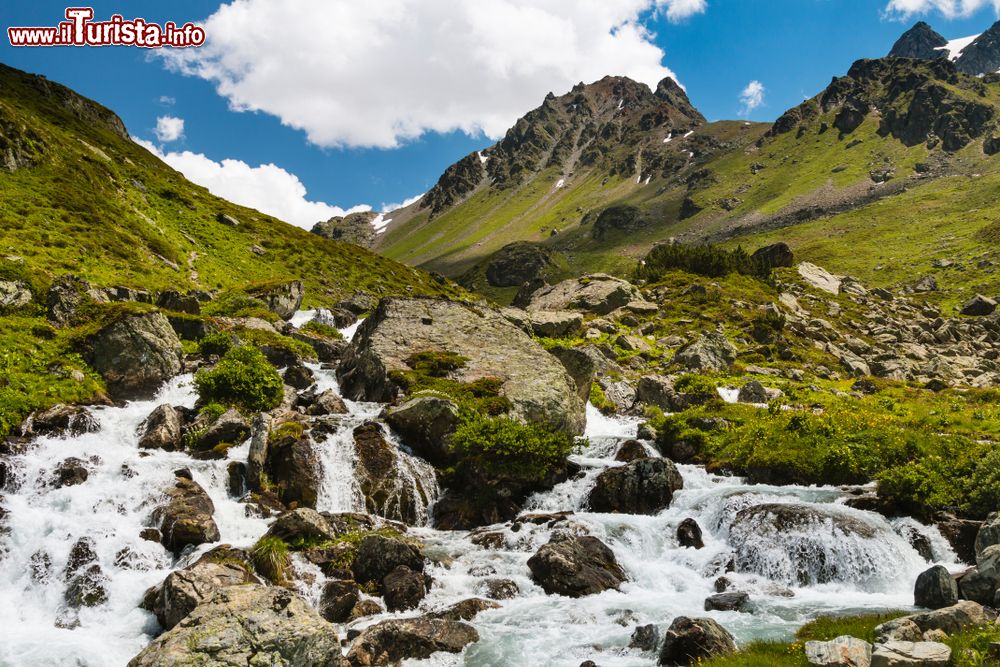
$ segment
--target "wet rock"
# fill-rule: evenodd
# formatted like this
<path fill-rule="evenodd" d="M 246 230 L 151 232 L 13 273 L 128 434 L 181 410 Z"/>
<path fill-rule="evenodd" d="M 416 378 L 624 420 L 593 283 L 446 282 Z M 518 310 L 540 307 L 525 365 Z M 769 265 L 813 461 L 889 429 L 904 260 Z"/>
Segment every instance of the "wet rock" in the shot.
<path fill-rule="evenodd" d="M 304 390 L 311 386 L 315 383 L 313 372 L 307 367 L 300 364 L 296 364 L 287 368 L 284 373 L 283 378 L 285 384 L 299 390 Z"/>
<path fill-rule="evenodd" d="M 89 474 L 88 468 L 82 459 L 71 457 L 64 460 L 55 468 L 53 473 L 52 484 L 54 488 L 61 488 L 67 486 L 72 486 L 81 484 L 87 481 Z"/>
<path fill-rule="evenodd" d="M 685 518 L 679 525 L 677 531 L 677 538 L 680 546 L 685 547 L 699 549 L 704 547 L 702 532 L 701 528 L 695 520 L 691 518 Z"/>
<path fill-rule="evenodd" d="M 606 315 L 634 301 L 644 301 L 638 288 L 626 281 L 604 274 L 593 274 L 560 282 L 553 286 L 543 287 L 533 293 L 526 309 L 540 311 L 558 311 L 577 310 L 602 315 Z"/>
<path fill-rule="evenodd" d="M 938 609 L 954 605 L 958 600 L 958 586 L 946 568 L 940 565 L 936 565 L 921 573 L 916 580 L 914 592 L 915 606 L 933 609 Z"/>
<path fill-rule="evenodd" d="M 30 556 L 29 565 L 29 572 L 32 581 L 38 583 L 46 583 L 51 579 L 52 571 L 52 564 L 51 557 L 47 552 L 41 551 L 37 551 Z"/>
<path fill-rule="evenodd" d="M 516 582 L 510 579 L 497 578 L 493 579 L 488 579 L 483 582 L 484 592 L 485 596 L 493 600 L 504 600 L 513 598 L 520 594 L 520 589 Z"/>
<path fill-rule="evenodd" d="M 363 630 L 346 656 L 352 667 L 366 667 L 372 665 L 392 665 L 406 659 L 425 659 L 438 652 L 459 653 L 468 645 L 479 640 L 479 635 L 473 627 L 461 622 L 420 617 L 411 619 L 395 619 L 380 622 Z"/>
<path fill-rule="evenodd" d="M 669 506 L 675 491 L 683 488 L 683 481 L 674 464 L 666 459 L 647 458 L 618 467 L 608 468 L 597 477 L 593 488 L 588 497 L 588 505 L 594 512 L 604 512 L 638 514 L 654 514 Z"/>
<path fill-rule="evenodd" d="M 165 492 L 168 498 L 166 505 L 158 509 L 155 515 L 160 517 L 160 528 L 163 546 L 176 555 L 180 554 L 187 546 L 194 546 L 219 540 L 220 534 L 213 517 L 214 505 L 211 499 L 201 486 L 189 478 L 178 476 L 173 486 Z"/>
<path fill-rule="evenodd" d="M 183 414 L 181 410 L 165 403 L 154 409 L 139 426 L 137 431 L 139 436 L 138 446 L 143 449 L 162 449 L 170 451 L 183 449 L 182 431 L 183 421 Z"/>
<path fill-rule="evenodd" d="M 385 610 L 380 603 L 373 599 L 361 599 L 352 610 L 350 616 L 349 620 L 353 621 L 359 619 L 384 613 Z"/>
<path fill-rule="evenodd" d="M 636 439 L 630 439 L 624 441 L 619 447 L 615 455 L 615 460 L 621 462 L 627 463 L 636 461 L 650 457 L 644 445 Z"/>
<path fill-rule="evenodd" d="M 356 428 L 353 433 L 356 456 L 354 474 L 369 513 L 413 525 L 423 522 L 425 509 L 432 498 L 435 473 L 427 464 L 406 455 L 385 439 L 381 425 L 375 422 L 369 422 Z"/>
<path fill-rule="evenodd" d="M 584 404 L 576 392 L 576 387 L 559 361 L 496 311 L 482 306 L 435 299 L 384 298 L 373 314 L 362 323 L 338 370 L 338 375 L 345 398 L 390 402 L 397 396 L 399 389 L 390 376 L 393 371 L 408 371 L 411 367 L 405 362 L 415 353 L 433 351 L 454 353 L 466 359 L 463 365 L 447 374 L 449 378 L 462 382 L 471 382 L 490 377 L 501 381 L 501 394 L 511 402 L 514 415 L 531 422 L 545 423 L 574 434 L 582 433 L 585 422 Z"/>
<path fill-rule="evenodd" d="M 421 573 L 415 572 L 405 565 L 399 565 L 381 580 L 381 589 L 388 611 L 402 611 L 416 608 L 426 595 L 427 591 L 425 576 Z"/>
<path fill-rule="evenodd" d="M 923 667 L 948 667 L 951 663 L 951 648 L 945 644 L 934 642 L 908 642 L 892 641 L 884 644 L 876 645 L 871 657 L 871 667 L 903 667 L 909 665 Z"/>
<path fill-rule="evenodd" d="M 64 598 L 67 605 L 72 609 L 97 606 L 106 602 L 108 598 L 107 586 L 110 582 L 109 577 L 103 572 L 94 549 L 94 541 L 88 537 L 83 537 L 78 540 L 71 549 L 64 573 L 64 579 L 66 583 Z"/>
<path fill-rule="evenodd" d="M 962 561 L 968 563 L 975 563 L 977 551 L 977 538 L 984 523 L 966 519 L 961 519 L 948 514 L 937 517 L 936 524 L 941 533 L 947 540 Z M 1000 540 L 1000 523 L 997 527 L 998 540 Z"/>
<path fill-rule="evenodd" d="M 302 281 L 294 280 L 287 282 L 269 285 L 248 290 L 249 295 L 262 301 L 269 310 L 285 320 L 290 320 L 300 307 L 305 291 Z"/>
<path fill-rule="evenodd" d="M 458 408 L 452 401 L 436 396 L 422 396 L 410 400 L 397 407 L 390 408 L 386 413 L 385 420 L 401 437 L 403 441 L 418 455 L 437 466 L 447 465 L 451 459 L 447 439 L 453 433 L 459 422 Z"/>
<path fill-rule="evenodd" d="M 196 449 L 203 451 L 208 451 L 221 445 L 237 445 L 243 443 L 251 434 L 250 425 L 238 410 L 230 408 L 210 424 L 197 439 Z"/>
<path fill-rule="evenodd" d="M 287 542 L 302 541 L 324 541 L 331 540 L 337 537 L 338 533 L 325 517 L 313 509 L 304 507 L 291 510 L 282 514 L 271 524 L 265 536 L 279 538 Z"/>
<path fill-rule="evenodd" d="M 965 303 L 961 311 L 961 315 L 972 316 L 986 316 L 991 314 L 996 310 L 997 302 L 993 299 L 978 294 L 969 301 Z"/>
<path fill-rule="evenodd" d="M 660 643 L 660 629 L 654 624 L 649 624 L 637 627 L 632 634 L 630 640 L 629 647 L 638 649 L 644 652 L 652 652 L 658 650 Z"/>
<path fill-rule="evenodd" d="M 809 641 L 805 643 L 805 655 L 809 664 L 819 667 L 869 667 L 872 651 L 872 645 L 865 641 L 850 636 L 844 635 L 829 641 Z"/>
<path fill-rule="evenodd" d="M 264 469 L 279 499 L 286 505 L 295 505 L 315 508 L 321 482 L 321 469 L 313 440 L 306 434 L 289 433 L 274 440 L 268 438 Z"/>
<path fill-rule="evenodd" d="M 676 352 L 673 361 L 691 371 L 720 371 L 727 368 L 737 360 L 737 350 L 723 334 L 714 331 L 703 334 L 695 341 L 682 347 Z"/>
<path fill-rule="evenodd" d="M 362 584 L 372 582 L 379 583 L 398 567 L 404 566 L 414 572 L 424 572 L 424 561 L 420 550 L 412 544 L 401 539 L 376 535 L 372 535 L 364 538 L 359 544 L 352 567 L 355 580 Z"/>
<path fill-rule="evenodd" d="M 330 580 L 325 583 L 321 595 L 318 610 L 322 617 L 332 623 L 344 623 L 351 619 L 351 613 L 360 600 L 360 591 L 356 582 L 349 580 Z"/>
<path fill-rule="evenodd" d="M 313 416 L 317 416 L 347 414 L 349 411 L 342 398 L 332 389 L 328 389 L 314 396 L 307 394 L 300 396 L 300 403 L 305 402 L 306 404 L 305 408 L 306 414 Z"/>
<path fill-rule="evenodd" d="M 59 404 L 45 410 L 34 413 L 26 421 L 21 430 L 23 435 L 72 436 L 77 436 L 87 433 L 95 433 L 100 431 L 100 424 L 86 408 L 78 406 Z"/>
<path fill-rule="evenodd" d="M 597 593 L 610 589 L 615 589 L 626 580 L 626 576 L 611 550 L 597 538 L 590 536 L 574 536 L 558 532 L 527 561 L 533 580 L 549 594 L 556 594 L 572 597 L 580 597 Z"/>
<path fill-rule="evenodd" d="M 145 608 L 155 614 L 159 623 L 167 630 L 174 627 L 200 604 L 222 588 L 250 583 L 262 583 L 251 573 L 246 553 L 223 545 L 208 552 L 191 565 L 170 573 L 160 585 L 147 592 Z"/>
<path fill-rule="evenodd" d="M 481 612 L 487 610 L 501 608 L 501 605 L 496 602 L 479 598 L 469 598 L 451 605 L 441 610 L 430 612 L 424 616 L 428 618 L 455 621 L 470 621 Z"/>
<path fill-rule="evenodd" d="M 748 611 L 750 604 L 750 599 L 748 594 L 744 592 L 735 591 L 720 593 L 708 597 L 704 603 L 704 607 L 705 611 Z"/>
<path fill-rule="evenodd" d="M 306 331 L 294 330 L 289 335 L 291 338 L 307 344 L 315 351 L 318 361 L 325 363 L 334 363 L 340 360 L 349 344 L 346 340 L 328 338 L 316 335 Z"/>
<path fill-rule="evenodd" d="M 82 343 L 79 350 L 89 365 L 102 376 L 112 397 L 127 400 L 151 397 L 165 381 L 181 372 L 183 365 L 183 354 L 180 341 L 165 317 L 159 311 L 140 314 L 126 315 L 106 325 Z"/>
<path fill-rule="evenodd" d="M 196 608 L 172 629 L 160 636 L 129 662 L 129 667 L 173 667 L 177 665 L 293 665 L 302 667 L 339 664 L 340 644 L 334 627 L 322 618 L 305 602 L 287 589 L 249 584 L 220 589 Z"/>
<path fill-rule="evenodd" d="M 731 654 L 736 650 L 735 642 L 731 634 L 715 621 L 707 618 L 691 618 L 680 616 L 674 619 L 667 631 L 660 652 L 659 661 L 660 665 L 690 665 L 713 657 Z"/>

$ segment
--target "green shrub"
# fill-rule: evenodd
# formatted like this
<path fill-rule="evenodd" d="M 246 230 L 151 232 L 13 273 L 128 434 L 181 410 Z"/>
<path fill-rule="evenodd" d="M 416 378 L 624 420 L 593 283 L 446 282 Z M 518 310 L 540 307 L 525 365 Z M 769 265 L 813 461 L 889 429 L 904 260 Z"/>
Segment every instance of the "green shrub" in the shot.
<path fill-rule="evenodd" d="M 279 319 L 277 315 L 270 311 L 262 300 L 253 297 L 242 290 L 231 290 L 224 293 L 217 298 L 207 303 L 203 309 L 204 314 L 212 316 L 235 317 L 255 317 L 273 322 Z"/>
<path fill-rule="evenodd" d="M 564 464 L 566 459 L 576 446 L 573 438 L 565 433 L 536 424 L 525 424 L 507 417 L 487 417 L 471 411 L 466 411 L 450 442 L 451 449 L 465 465 L 480 469 L 492 476 L 512 476 L 520 479 L 543 480 Z"/>
<path fill-rule="evenodd" d="M 759 259 L 753 259 L 741 246 L 732 251 L 708 244 L 700 245 L 691 245 L 676 243 L 656 245 L 646 256 L 635 273 L 637 279 L 653 282 L 661 279 L 667 272 L 678 269 L 708 277 L 720 277 L 733 273 L 738 273 L 762 279 L 769 279 L 772 267 Z"/>
<path fill-rule="evenodd" d="M 315 320 L 311 320 L 300 328 L 303 332 L 308 332 L 323 338 L 338 340 L 342 340 L 344 335 L 335 327 Z"/>
<path fill-rule="evenodd" d="M 195 377 L 195 383 L 201 403 L 217 403 L 234 406 L 247 413 L 266 411 L 279 405 L 283 397 L 283 382 L 279 374 L 258 349 L 247 346 L 231 348 L 214 368 L 199 371 Z"/>
<path fill-rule="evenodd" d="M 430 377 L 439 378 L 445 377 L 451 372 L 464 367 L 468 360 L 455 352 L 445 351 L 424 351 L 413 354 L 405 360 L 406 364 L 415 371 Z"/>
<path fill-rule="evenodd" d="M 272 430 L 269 435 L 270 442 L 276 442 L 291 438 L 297 440 L 302 437 L 304 430 L 304 426 L 301 422 L 295 421 L 285 421 Z"/>
<path fill-rule="evenodd" d="M 264 536 L 252 547 L 250 556 L 252 564 L 257 571 L 274 583 L 278 585 L 285 583 L 291 563 L 289 552 L 289 547 L 281 538 L 270 536 Z"/>
<path fill-rule="evenodd" d="M 592 405 L 604 414 L 611 415 L 616 413 L 617 409 L 616 405 L 612 402 L 608 400 L 601 386 L 596 382 L 592 382 L 589 396 L 589 400 Z"/>
<path fill-rule="evenodd" d="M 204 355 L 214 355 L 221 356 L 225 354 L 238 342 L 233 334 L 226 332 L 219 331 L 208 334 L 199 341 L 198 346 L 199 352 Z"/>
<path fill-rule="evenodd" d="M 718 398 L 718 394 L 716 384 L 711 378 L 701 375 L 695 374 L 685 374 L 678 379 L 674 386 L 675 390 L 679 393 L 687 395 L 690 398 L 699 403 Z"/>

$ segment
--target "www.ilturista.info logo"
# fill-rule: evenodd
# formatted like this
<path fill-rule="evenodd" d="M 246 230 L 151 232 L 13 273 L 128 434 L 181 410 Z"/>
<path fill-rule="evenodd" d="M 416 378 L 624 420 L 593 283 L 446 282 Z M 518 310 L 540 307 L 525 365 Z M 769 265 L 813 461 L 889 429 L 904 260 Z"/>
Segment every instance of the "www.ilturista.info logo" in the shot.
<path fill-rule="evenodd" d="M 178 27 L 173 21 L 161 25 L 138 18 L 127 20 L 116 13 L 107 21 L 93 22 L 94 10 L 89 7 L 70 7 L 65 10 L 66 21 L 61 21 L 56 27 L 7 27 L 10 44 L 15 47 L 72 46 L 134 46 L 146 48 L 175 47 L 180 48 L 200 46 L 205 42 L 205 29 L 190 22 Z"/>

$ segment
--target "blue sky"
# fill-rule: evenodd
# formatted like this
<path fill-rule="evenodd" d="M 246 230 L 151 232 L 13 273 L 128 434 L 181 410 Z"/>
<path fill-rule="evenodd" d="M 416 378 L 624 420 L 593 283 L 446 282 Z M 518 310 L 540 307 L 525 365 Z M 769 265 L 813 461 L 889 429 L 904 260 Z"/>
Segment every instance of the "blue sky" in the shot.
<path fill-rule="evenodd" d="M 304 226 L 339 207 L 396 203 L 428 190 L 446 166 L 471 151 L 489 145 L 518 116 L 540 103 L 546 92 L 564 93 L 577 80 L 594 80 L 602 74 L 624 74 L 653 82 L 669 70 L 686 88 L 694 104 L 711 120 L 741 117 L 767 121 L 820 90 L 858 58 L 884 55 L 898 35 L 923 17 L 948 39 L 984 31 L 996 18 L 995 2 L 980 0 L 552 0 L 371 0 L 365 5 L 347 0 L 245 0 L 239 11 L 219 12 L 220 2 L 123 0 L 91 3 L 99 20 L 116 13 L 157 22 L 207 21 L 208 43 L 182 60 L 167 59 L 130 47 L 16 49 L 0 39 L 0 62 L 60 81 L 117 111 L 135 137 L 152 142 L 192 179 Z M 61 18 L 66 3 L 9 1 L 0 8 L 0 26 L 55 25 Z M 739 96 L 752 80 L 763 85 L 762 102 L 747 113 Z M 156 136 L 159 117 L 183 119 L 183 134 Z"/>

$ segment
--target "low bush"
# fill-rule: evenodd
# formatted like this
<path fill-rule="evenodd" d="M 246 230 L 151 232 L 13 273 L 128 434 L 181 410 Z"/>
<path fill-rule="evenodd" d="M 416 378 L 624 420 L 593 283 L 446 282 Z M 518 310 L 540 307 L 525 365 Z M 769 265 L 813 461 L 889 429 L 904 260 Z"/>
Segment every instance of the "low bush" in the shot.
<path fill-rule="evenodd" d="M 286 583 L 288 571 L 291 565 L 288 545 L 281 538 L 270 536 L 264 536 L 252 547 L 250 555 L 251 561 L 257 572 L 266 577 L 277 586 Z"/>
<path fill-rule="evenodd" d="M 670 243 L 655 246 L 646 256 L 635 273 L 636 278 L 652 282 L 659 280 L 670 271 L 678 269 L 708 277 L 720 277 L 733 273 L 738 273 L 762 279 L 769 279 L 772 267 L 760 259 L 755 259 L 740 247 L 730 250 L 709 244 L 695 245 Z"/>
<path fill-rule="evenodd" d="M 222 356 L 232 348 L 237 342 L 231 333 L 219 331 L 207 334 L 198 342 L 198 351 L 204 355 L 213 355 Z"/>
<path fill-rule="evenodd" d="M 342 340 L 344 335 L 335 327 L 318 321 L 314 319 L 309 321 L 301 327 L 301 331 L 313 334 L 327 339 Z"/>
<path fill-rule="evenodd" d="M 270 410 L 280 404 L 283 397 L 283 382 L 279 374 L 258 349 L 248 346 L 239 346 L 229 350 L 214 368 L 201 370 L 195 375 L 195 383 L 201 404 L 214 403 L 236 407 L 246 413 L 250 413 Z"/>

